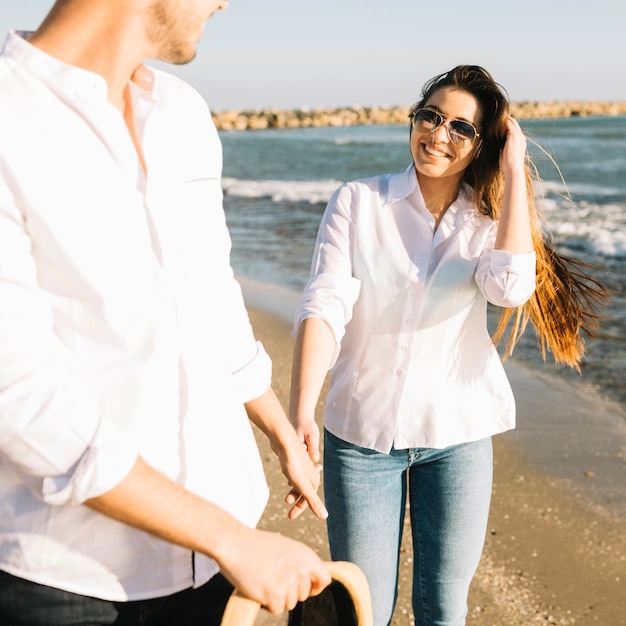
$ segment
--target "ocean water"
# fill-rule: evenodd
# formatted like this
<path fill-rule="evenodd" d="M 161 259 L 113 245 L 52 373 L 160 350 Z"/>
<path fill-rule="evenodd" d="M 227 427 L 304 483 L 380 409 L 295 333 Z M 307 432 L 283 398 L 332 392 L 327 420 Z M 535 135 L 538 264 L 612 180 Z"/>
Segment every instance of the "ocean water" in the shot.
<path fill-rule="evenodd" d="M 239 276 L 299 293 L 308 279 L 312 251 L 320 219 L 330 195 L 344 181 L 387 172 L 403 171 L 410 162 L 407 126 L 364 126 L 360 127 L 223 132 L 225 210 L 233 242 L 232 265 Z M 626 408 L 626 223 L 626 116 L 522 121 L 522 126 L 530 139 L 529 148 L 542 177 L 540 209 L 557 249 L 563 253 L 593 264 L 591 274 L 611 290 L 612 298 L 595 338 L 586 340 L 587 351 L 580 374 L 567 367 L 555 365 L 550 357 L 543 364 L 533 329 L 529 327 L 514 353 L 513 360 L 554 376 L 563 377 L 578 385 L 589 386 Z M 544 150 L 559 164 L 557 168 Z"/>

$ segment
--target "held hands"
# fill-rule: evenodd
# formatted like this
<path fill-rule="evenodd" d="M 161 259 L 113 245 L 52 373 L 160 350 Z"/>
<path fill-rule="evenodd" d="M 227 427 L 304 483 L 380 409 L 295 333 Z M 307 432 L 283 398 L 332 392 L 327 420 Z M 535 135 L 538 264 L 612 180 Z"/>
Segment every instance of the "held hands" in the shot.
<path fill-rule="evenodd" d="M 303 421 L 300 426 L 296 427 L 296 433 L 302 445 L 300 447 L 301 451 L 305 453 L 316 469 L 317 473 L 317 477 L 316 492 L 319 485 L 322 466 L 319 462 L 320 457 L 319 448 L 319 442 L 320 438 L 319 429 L 314 419 Z M 287 504 L 293 505 L 289 512 L 289 519 L 295 519 L 311 504 L 305 496 L 290 483 L 292 488 L 285 498 Z M 322 519 L 326 519 L 328 514 L 322 504 L 323 511 L 320 512 L 312 507 L 313 512 Z"/>
<path fill-rule="evenodd" d="M 316 516 L 322 519 L 326 519 L 328 514 L 317 492 L 321 481 L 322 466 L 318 463 L 319 457 L 319 430 L 313 421 L 314 430 L 311 434 L 311 438 L 303 440 L 301 433 L 297 432 L 298 438 L 294 437 L 294 444 L 278 453 L 283 473 L 288 479 L 291 489 L 285 498 L 285 502 L 292 506 L 287 517 L 295 520 L 308 506 Z M 311 446 L 302 445 L 302 441 L 311 441 Z"/>
<path fill-rule="evenodd" d="M 286 497 L 286 502 L 294 505 L 289 512 L 289 518 L 294 519 L 308 506 L 320 519 L 326 519 L 328 514 L 317 492 L 321 480 L 320 473 L 321 467 L 310 458 L 289 421 L 271 386 L 266 392 L 257 398 L 245 404 L 249 418 L 261 429 L 268 438 L 272 449 L 279 459 L 282 472 L 286 477 L 291 488 L 290 495 Z"/>
<path fill-rule="evenodd" d="M 523 172 L 527 147 L 527 140 L 517 120 L 510 116 L 507 121 L 506 137 L 505 144 L 501 152 L 500 159 L 500 166 L 506 178 L 513 174 Z"/>
<path fill-rule="evenodd" d="M 299 324 L 294 351 L 291 386 L 289 420 L 293 427 L 294 437 L 300 452 L 305 455 L 318 471 L 318 483 L 320 479 L 319 472 L 321 470 L 319 449 L 320 437 L 319 429 L 315 420 L 315 410 L 336 346 L 335 336 L 331 328 L 323 319 L 308 317 Z M 288 517 L 295 519 L 306 508 L 307 502 L 301 498 L 306 495 L 293 487 L 285 501 L 292 506 Z M 317 515 L 325 519 L 328 514 L 324 508 L 322 516 L 314 510 Z"/>

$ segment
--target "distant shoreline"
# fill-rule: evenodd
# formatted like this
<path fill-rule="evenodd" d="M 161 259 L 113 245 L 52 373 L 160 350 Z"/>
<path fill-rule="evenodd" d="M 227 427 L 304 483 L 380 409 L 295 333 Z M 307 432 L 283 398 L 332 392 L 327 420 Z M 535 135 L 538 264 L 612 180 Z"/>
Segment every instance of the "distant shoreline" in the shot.
<path fill-rule="evenodd" d="M 218 130 L 256 130 L 290 128 L 394 124 L 407 124 L 409 106 L 383 106 L 367 107 L 353 106 L 333 108 L 305 108 L 286 110 L 271 108 L 259 110 L 243 110 L 213 111 L 212 115 Z M 597 116 L 609 116 L 626 115 L 626 102 L 572 101 L 557 101 L 535 102 L 525 101 L 511 104 L 511 114 L 518 119 L 540 119 Z"/>

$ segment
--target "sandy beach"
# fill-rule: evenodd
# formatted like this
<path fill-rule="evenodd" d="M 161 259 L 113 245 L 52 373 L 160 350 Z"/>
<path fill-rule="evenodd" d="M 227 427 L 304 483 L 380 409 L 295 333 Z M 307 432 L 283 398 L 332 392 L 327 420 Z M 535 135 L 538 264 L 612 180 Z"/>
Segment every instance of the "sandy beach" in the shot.
<path fill-rule="evenodd" d="M 470 592 L 468 624 L 476 626 L 528 626 L 536 624 L 623 626 L 626 622 L 626 419 L 620 408 L 595 396 L 592 390 L 583 390 L 539 376 L 510 362 L 507 367 L 518 403 L 518 429 L 495 437 L 495 481 L 489 527 L 482 561 Z M 289 335 L 291 329 L 280 294 L 247 292 L 246 297 L 255 331 L 274 361 L 273 381 L 282 403 L 287 407 L 293 342 Z M 325 560 L 329 558 L 325 525 L 307 512 L 294 522 L 287 520 L 283 499 L 288 489 L 277 462 L 263 437 L 258 437 L 272 496 L 260 525 L 300 540 L 314 548 Z M 399 599 L 392 624 L 413 625 L 410 597 L 412 549 L 408 525 L 403 542 Z"/>

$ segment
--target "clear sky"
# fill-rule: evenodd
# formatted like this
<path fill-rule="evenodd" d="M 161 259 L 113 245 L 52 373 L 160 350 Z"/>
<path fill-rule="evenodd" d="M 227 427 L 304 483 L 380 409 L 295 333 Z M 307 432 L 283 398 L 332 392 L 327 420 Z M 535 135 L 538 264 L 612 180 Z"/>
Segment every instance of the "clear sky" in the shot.
<path fill-rule="evenodd" d="M 512 100 L 626 100 L 626 0 L 593 0 L 582 4 L 571 0 L 473 0 L 449 0 L 442 2 L 419 0 L 231 0 L 229 9 L 217 14 L 208 22 L 196 58 L 190 65 L 171 69 L 190 82 L 201 92 L 214 110 L 275 107 L 282 109 L 323 106 L 378 105 L 408 105 L 417 100 L 424 81 L 461 63 L 484 65 L 507 90 Z M 52 5 L 54 0 L 0 0 L 0 30 L 3 34 L 11 28 L 34 29 Z"/>

